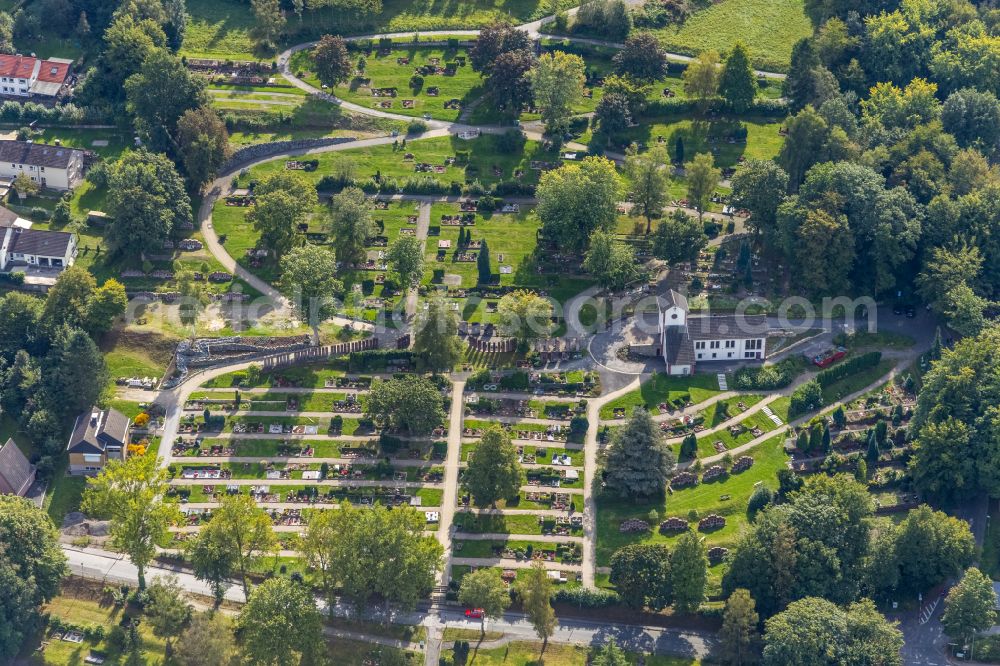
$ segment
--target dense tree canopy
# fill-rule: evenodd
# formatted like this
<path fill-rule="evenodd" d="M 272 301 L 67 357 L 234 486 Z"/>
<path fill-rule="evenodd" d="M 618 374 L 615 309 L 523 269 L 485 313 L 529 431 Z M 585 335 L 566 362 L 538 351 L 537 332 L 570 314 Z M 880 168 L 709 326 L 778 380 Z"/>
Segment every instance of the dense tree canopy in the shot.
<path fill-rule="evenodd" d="M 856 664 L 878 664 L 890 666 L 903 664 L 900 653 L 903 643 L 902 633 L 881 614 L 870 600 L 863 600 L 843 608 L 821 598 L 810 597 L 792 603 L 785 611 L 767 620 L 764 640 L 763 663 L 767 666 Z"/>
<path fill-rule="evenodd" d="M 997 426 L 996 410 L 1000 371 L 1000 328 L 993 326 L 977 336 L 959 341 L 952 350 L 947 350 L 924 376 L 911 426 L 915 439 L 915 453 L 909 465 L 916 487 L 929 496 L 942 501 L 953 501 L 969 497 L 977 493 L 995 493 L 1000 487 L 1000 476 L 997 472 L 1000 456 L 1000 433 Z"/>
<path fill-rule="evenodd" d="M 436 384 L 430 380 L 423 377 L 411 375 L 402 378 L 388 379 L 374 382 L 365 405 L 365 412 L 380 426 L 390 431 L 403 432 L 412 436 L 426 436 L 442 423 L 444 416 L 442 395 Z"/>
<path fill-rule="evenodd" d="M 0 582 L 5 592 L 0 601 L 0 658 L 12 660 L 21 648 L 22 641 L 38 627 L 41 619 L 40 607 L 58 594 L 62 578 L 66 572 L 65 558 L 58 544 L 56 531 L 47 515 L 29 500 L 8 495 L 0 495 Z"/>
<path fill-rule="evenodd" d="M 422 511 L 408 507 L 386 507 L 380 504 L 369 507 L 356 508 L 345 502 L 339 510 L 324 511 L 311 521 L 303 540 L 303 548 L 310 568 L 319 573 L 331 598 L 334 589 L 339 589 L 344 596 L 357 603 L 364 604 L 379 600 L 394 602 L 410 609 L 431 591 L 443 552 L 442 545 L 432 536 L 425 536 L 426 517 Z"/>
<path fill-rule="evenodd" d="M 166 156 L 142 149 L 134 151 L 127 151 L 115 162 L 108 167 L 107 181 L 108 193 L 108 211 L 113 218 L 107 229 L 106 238 L 115 253 L 122 255 L 140 256 L 144 253 L 154 254 L 160 252 L 171 234 L 192 223 L 191 203 L 183 182 L 174 165 Z"/>
<path fill-rule="evenodd" d="M 544 172 L 537 188 L 537 213 L 542 222 L 544 233 L 568 251 L 582 252 L 585 248 L 594 229 L 612 230 L 617 218 L 617 205 L 622 193 L 622 184 L 612 161 L 599 157 L 587 157 L 583 161 L 566 163 L 561 168 Z"/>

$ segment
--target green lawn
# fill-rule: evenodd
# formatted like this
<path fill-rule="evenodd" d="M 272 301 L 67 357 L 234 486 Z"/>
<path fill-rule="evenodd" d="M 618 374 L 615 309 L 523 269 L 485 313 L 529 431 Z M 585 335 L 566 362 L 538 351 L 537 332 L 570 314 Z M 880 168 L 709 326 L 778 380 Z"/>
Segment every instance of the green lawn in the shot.
<path fill-rule="evenodd" d="M 250 33 L 254 24 L 254 20 L 248 4 L 239 0 L 188 0 L 186 7 L 188 18 L 184 40 L 179 54 L 197 58 L 213 58 L 247 60 L 254 59 L 254 43 Z"/>
<path fill-rule="evenodd" d="M 726 517 L 727 523 L 722 529 L 704 534 L 707 545 L 727 545 L 733 542 L 746 522 L 746 504 L 758 481 L 773 488 L 777 486 L 775 473 L 784 466 L 787 457 L 783 449 L 783 437 L 777 436 L 755 447 L 747 454 L 755 458 L 755 464 L 748 470 L 740 474 L 730 475 L 723 480 L 706 483 L 678 490 L 666 497 L 646 501 L 620 498 L 611 494 L 603 494 L 598 498 L 597 543 L 597 561 L 599 566 L 609 565 L 611 556 L 617 549 L 630 543 L 645 542 L 673 543 L 676 535 L 662 535 L 656 530 L 643 534 L 621 534 L 618 526 L 625 518 L 640 518 L 644 520 L 651 509 L 657 509 L 661 521 L 667 517 L 676 516 L 691 520 L 693 511 L 698 519 L 714 513 Z"/>
<path fill-rule="evenodd" d="M 420 31 L 477 28 L 501 19 L 520 24 L 546 15 L 549 4 L 531 0 L 457 0 L 444 4 L 428 0 L 384 0 L 381 12 L 367 17 L 356 17 L 338 7 L 305 11 L 301 20 L 291 12 L 287 12 L 287 22 L 283 44 L 292 44 L 317 38 L 324 34 L 364 34 L 376 32 Z M 190 57 L 245 60 L 261 58 L 270 60 L 275 54 L 257 50 L 252 34 L 254 20 L 249 4 L 238 0 L 187 0 L 186 9 L 189 17 L 181 54 Z M 558 0 L 562 7 L 575 6 L 574 0 Z"/>
<path fill-rule="evenodd" d="M 767 160 L 776 157 L 780 151 L 784 138 L 778 133 L 782 121 L 771 118 L 743 117 L 738 119 L 721 117 L 711 120 L 671 116 L 641 117 L 638 126 L 629 129 L 622 137 L 622 144 L 634 142 L 648 146 L 661 142 L 666 146 L 669 156 L 674 159 L 677 139 L 681 139 L 684 149 L 684 161 L 690 161 L 696 153 L 710 152 L 714 155 L 716 167 L 737 167 L 741 158 Z M 740 125 L 746 126 L 747 134 L 746 143 L 729 142 Z M 591 136 L 589 129 L 579 140 L 588 144 Z M 674 196 L 684 191 L 677 186 L 670 188 Z M 675 183 L 682 184 L 682 179 L 674 179 Z"/>
<path fill-rule="evenodd" d="M 777 71 L 787 71 L 792 47 L 799 39 L 811 36 L 813 30 L 811 22 L 805 13 L 803 0 L 721 0 L 706 5 L 704 9 L 696 12 L 681 25 L 668 27 L 655 31 L 668 51 L 694 55 L 704 50 L 713 49 L 723 52 L 728 51 L 736 41 L 742 41 L 747 47 L 756 66 Z"/>
<path fill-rule="evenodd" d="M 752 431 L 756 428 L 765 434 L 779 427 L 762 411 L 758 411 L 737 422 L 746 429 L 741 433 L 735 436 L 726 428 L 698 438 L 698 457 L 705 457 L 712 456 L 718 453 L 714 445 L 716 441 L 721 441 L 727 450 L 746 444 L 761 435 L 754 435 Z M 788 398 L 780 398 L 771 405 L 772 412 L 787 422 L 787 406 Z"/>
<path fill-rule="evenodd" d="M 532 535 L 539 535 L 543 533 L 538 515 L 503 515 L 477 514 L 466 512 L 458 512 L 455 516 L 455 523 L 457 531 L 475 533 L 515 534 Z M 574 533 L 579 534 L 583 530 L 578 530 Z"/>
<path fill-rule="evenodd" d="M 407 116 L 420 117 L 428 114 L 433 118 L 456 121 L 461 112 L 461 108 L 445 108 L 453 100 L 459 100 L 462 106 L 470 105 L 483 94 L 482 79 L 467 61 L 466 48 L 428 47 L 406 47 L 392 50 L 386 53 L 375 50 L 367 54 L 352 50 L 351 57 L 356 61 L 363 56 L 367 60 L 363 77 L 371 80 L 365 85 L 360 75 L 330 91 L 342 99 L 370 108 L 376 108 Z M 322 86 L 313 73 L 313 64 L 310 51 L 300 51 L 294 55 L 291 63 L 292 71 L 316 87 Z M 449 63 L 455 63 L 455 72 L 450 75 L 431 73 L 421 75 L 419 85 L 413 85 L 417 68 L 432 64 L 430 59 L 437 59 L 437 66 L 444 67 Z M 382 88 L 396 88 L 397 97 L 373 96 L 372 90 Z M 430 94 L 431 89 L 437 88 L 435 95 Z M 404 107 L 404 101 L 413 103 Z"/>
<path fill-rule="evenodd" d="M 67 513 L 79 510 L 83 492 L 86 485 L 86 479 L 81 476 L 66 476 L 66 466 L 64 463 L 55 470 L 44 505 L 49 516 L 57 526 L 61 526 L 64 518 Z"/>
<path fill-rule="evenodd" d="M 545 151 L 539 142 L 528 141 L 520 152 L 504 153 L 498 148 L 498 137 L 485 135 L 475 139 L 466 141 L 454 136 L 405 141 L 405 146 L 388 144 L 317 154 L 310 157 L 319 161 L 317 171 L 303 173 L 305 177 L 315 182 L 324 176 L 336 173 L 352 175 L 355 180 L 366 181 L 377 173 L 384 178 L 393 178 L 402 181 L 415 177 L 431 177 L 445 184 L 478 180 L 485 184 L 492 184 L 502 180 L 520 180 L 529 184 L 537 182 L 540 172 L 530 167 L 531 160 L 555 161 L 559 158 L 554 151 Z M 268 174 L 285 170 L 286 159 L 282 158 L 251 169 L 251 178 L 258 179 Z M 418 162 L 445 167 L 443 172 L 417 172 L 415 166 Z M 468 151 L 468 164 L 463 164 L 457 159 L 459 151 Z M 457 158 L 454 164 L 445 164 L 446 158 Z M 521 178 L 514 178 L 517 170 L 524 172 Z M 412 154 L 412 159 L 406 159 L 407 153 Z"/>
<path fill-rule="evenodd" d="M 640 388 L 618 398 L 603 406 L 600 412 L 601 419 L 613 419 L 615 409 L 626 409 L 626 415 L 635 407 L 643 406 L 653 414 L 660 413 L 659 405 L 664 402 L 671 402 L 687 396 L 693 404 L 697 404 L 719 393 L 717 374 L 707 373 L 688 376 L 671 376 L 664 373 L 657 372 L 642 384 Z"/>
<path fill-rule="evenodd" d="M 153 635 L 146 622 L 140 622 L 139 629 L 141 644 L 138 659 L 130 659 L 118 653 L 107 640 L 85 640 L 81 643 L 74 643 L 61 640 L 58 636 L 39 636 L 30 638 L 21 652 L 27 655 L 22 663 L 34 665 L 50 665 L 82 664 L 93 649 L 106 655 L 105 664 L 111 665 L 126 664 L 161 664 L 164 648 L 163 641 Z M 125 611 L 103 599 L 98 587 L 88 587 L 65 582 L 63 593 L 44 606 L 43 612 L 83 627 L 102 627 L 106 635 L 121 622 Z M 32 652 L 43 638 L 47 643 L 44 650 Z"/>
<path fill-rule="evenodd" d="M 489 250 L 492 273 L 498 274 L 502 285 L 533 285 L 538 281 L 533 259 L 536 248 L 536 235 L 542 224 L 525 206 L 518 214 L 481 214 L 476 216 L 475 225 L 464 228 L 471 232 L 473 242 L 485 242 Z M 456 216 L 460 211 L 458 204 L 436 203 L 432 205 L 431 220 L 432 229 L 438 235 L 431 235 L 428 240 L 423 282 L 427 285 L 437 284 L 468 289 L 476 286 L 480 280 L 476 261 L 459 261 L 458 238 L 460 227 L 442 225 L 442 216 Z M 458 299 L 464 318 L 469 321 L 485 321 L 486 303 L 472 303 Z M 449 248 L 441 251 L 440 241 L 450 244 Z"/>

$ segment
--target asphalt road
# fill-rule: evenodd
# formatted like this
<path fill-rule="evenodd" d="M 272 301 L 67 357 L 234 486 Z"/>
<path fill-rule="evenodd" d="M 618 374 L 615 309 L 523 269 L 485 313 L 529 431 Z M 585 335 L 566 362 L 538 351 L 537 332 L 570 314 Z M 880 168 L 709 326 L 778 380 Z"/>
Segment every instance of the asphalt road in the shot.
<path fill-rule="evenodd" d="M 577 619 L 562 619 L 550 642 L 584 645 L 602 644 L 611 638 L 627 650 L 699 658 L 708 653 L 714 642 L 714 636 L 708 633 Z M 137 581 L 136 569 L 126 558 L 93 548 L 79 548 L 63 545 L 70 571 L 75 575 L 94 580 L 135 585 Z M 409 625 L 420 625 L 436 629 L 445 628 L 480 629 L 480 622 L 466 619 L 462 609 L 435 603 L 427 608 L 411 612 L 395 612 L 372 610 L 365 619 Z M 208 597 L 212 596 L 210 588 L 183 569 L 157 565 L 147 568 L 147 582 L 175 575 L 179 585 L 188 592 Z M 507 613 L 502 620 L 489 622 L 487 628 L 520 640 L 535 641 L 539 639 L 523 614 Z M 225 594 L 226 600 L 238 603 L 246 601 L 241 588 L 234 584 Z M 358 617 L 352 606 L 339 604 L 333 608 L 333 615 Z M 316 601 L 324 611 L 327 605 L 321 600 Z"/>

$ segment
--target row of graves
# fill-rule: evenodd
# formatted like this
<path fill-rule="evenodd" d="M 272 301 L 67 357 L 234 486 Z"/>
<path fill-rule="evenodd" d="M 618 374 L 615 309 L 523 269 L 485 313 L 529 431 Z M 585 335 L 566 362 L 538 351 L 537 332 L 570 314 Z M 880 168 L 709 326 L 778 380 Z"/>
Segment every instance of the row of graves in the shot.
<path fill-rule="evenodd" d="M 414 97 L 419 96 L 421 91 L 428 97 L 439 97 L 441 93 L 439 86 L 429 85 L 424 90 L 424 78 L 435 76 L 455 76 L 459 68 L 467 65 L 466 56 L 456 55 L 453 61 L 443 62 L 441 58 L 436 56 L 429 57 L 424 64 L 415 65 L 410 82 L 410 91 Z M 366 89 L 371 97 L 376 98 L 373 107 L 379 109 L 391 109 L 399 93 L 397 87 L 380 87 L 373 85 L 372 79 L 359 70 L 352 79 L 352 86 L 361 89 Z M 444 108 L 458 110 L 462 108 L 462 102 L 457 97 L 445 101 Z M 400 98 L 402 109 L 415 109 L 415 98 Z M 414 64 L 411 57 L 401 56 L 396 58 L 396 64 L 402 67 Z M 379 55 L 384 57 L 391 53 L 380 50 Z"/>
<path fill-rule="evenodd" d="M 731 474 L 739 474 L 746 471 L 754 465 L 754 457 L 745 455 L 735 460 L 729 469 L 719 464 L 713 465 L 705 469 L 700 476 L 695 472 L 688 470 L 677 472 L 671 479 L 667 487 L 669 493 L 685 488 L 692 487 L 702 483 L 723 480 Z"/>
<path fill-rule="evenodd" d="M 531 562 L 535 561 L 548 562 L 557 562 L 570 565 L 577 565 L 582 563 L 582 544 L 566 542 L 568 543 L 547 544 L 536 547 L 529 543 L 525 548 L 513 547 L 507 543 L 492 544 L 493 557 L 497 558 L 514 560 L 520 562 Z M 461 553 L 462 542 L 457 542 L 455 551 Z"/>
<path fill-rule="evenodd" d="M 515 398 L 490 398 L 471 393 L 465 397 L 467 408 L 466 412 L 479 416 L 486 416 L 491 415 L 508 417 L 539 418 L 558 420 L 568 420 L 577 415 L 585 414 L 585 400 L 578 403 L 560 403 L 545 405 L 544 410 L 541 414 L 531 406 L 531 401 L 527 399 Z"/>
<path fill-rule="evenodd" d="M 619 532 L 623 534 L 644 534 L 651 531 L 651 525 L 647 520 L 635 518 L 629 518 L 621 521 L 619 525 Z M 672 517 L 661 522 L 658 528 L 661 534 L 672 534 L 683 532 L 691 529 L 691 524 L 683 518 Z M 712 514 L 700 519 L 697 523 L 698 531 L 707 532 L 716 531 L 725 527 L 726 523 L 725 517 L 716 514 Z"/>
<path fill-rule="evenodd" d="M 212 83 L 234 85 L 265 86 L 278 86 L 279 82 L 276 62 L 266 63 L 255 61 L 248 61 L 187 58 L 185 62 L 188 69 L 206 78 Z"/>
<path fill-rule="evenodd" d="M 600 375 L 595 371 L 530 371 L 525 368 L 520 368 L 514 371 L 493 371 L 470 378 L 467 385 L 469 390 L 479 390 L 487 392 L 504 392 L 527 393 L 536 396 L 549 395 L 563 397 L 576 397 L 581 398 L 598 396 L 601 392 Z"/>
<path fill-rule="evenodd" d="M 516 439 L 514 443 L 519 463 L 525 465 L 525 484 L 517 498 L 505 504 L 508 509 L 519 508 L 520 512 L 537 517 L 538 530 L 542 535 L 576 537 L 581 535 L 584 521 L 582 495 L 578 489 L 584 481 L 584 469 L 574 464 L 575 451 L 567 451 L 561 443 L 566 442 L 570 429 L 566 423 L 532 424 L 537 429 L 529 430 L 510 423 L 498 423 L 498 417 L 531 418 L 548 418 L 534 413 L 530 405 L 531 396 L 544 385 L 565 388 L 572 385 L 574 389 L 583 384 L 584 375 L 570 377 L 563 373 L 531 373 L 516 371 L 512 372 L 482 372 L 470 379 L 469 392 L 465 395 L 466 413 L 504 428 Z M 582 543 L 569 543 L 549 546 L 541 549 L 515 551 L 506 544 L 499 544 L 493 554 L 494 558 L 576 565 L 582 561 Z M 479 438 L 482 434 L 481 424 L 464 423 L 463 438 Z M 466 494 L 459 497 L 460 515 L 467 516 L 471 508 L 471 498 Z M 493 398 L 482 391 L 508 391 L 517 395 Z M 585 399 L 566 403 L 566 411 L 571 414 L 581 402 L 586 405 Z M 554 581 L 562 579 L 563 573 L 551 568 Z M 473 449 L 466 456 L 467 462 L 476 454 Z M 515 534 L 510 539 L 519 539 Z"/>

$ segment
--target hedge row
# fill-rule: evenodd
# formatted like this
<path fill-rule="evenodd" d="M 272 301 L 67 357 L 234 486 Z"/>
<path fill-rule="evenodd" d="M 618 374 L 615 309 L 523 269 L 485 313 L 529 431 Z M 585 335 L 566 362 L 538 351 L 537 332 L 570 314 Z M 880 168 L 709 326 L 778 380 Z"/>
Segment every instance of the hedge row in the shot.
<path fill-rule="evenodd" d="M 858 356 L 852 357 L 837 365 L 822 371 L 816 376 L 816 380 L 822 387 L 826 387 L 844 378 L 869 368 L 877 366 L 881 360 L 883 354 L 879 351 L 872 351 Z"/>

